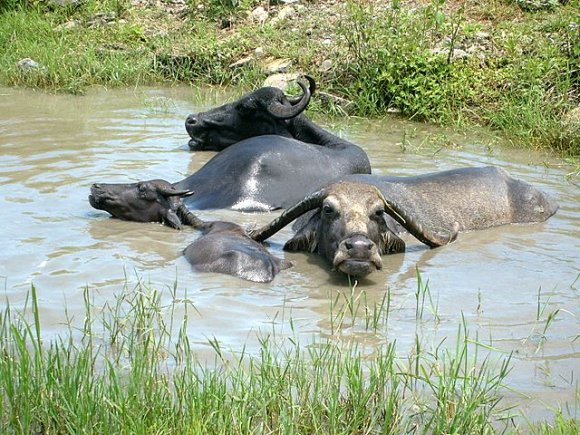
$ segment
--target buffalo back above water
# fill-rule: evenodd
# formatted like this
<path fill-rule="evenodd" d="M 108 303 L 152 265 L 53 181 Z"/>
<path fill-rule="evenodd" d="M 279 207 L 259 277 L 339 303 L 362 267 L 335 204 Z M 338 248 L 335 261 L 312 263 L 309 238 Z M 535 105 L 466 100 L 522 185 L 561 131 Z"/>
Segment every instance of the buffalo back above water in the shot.
<path fill-rule="evenodd" d="M 378 187 L 385 196 L 395 201 L 408 212 L 419 218 L 427 226 L 447 228 L 457 221 L 460 231 L 478 230 L 506 224 L 543 222 L 558 211 L 558 205 L 549 195 L 525 181 L 513 178 L 503 169 L 492 166 L 485 167 L 461 168 L 418 176 L 398 177 L 366 175 L 349 175 L 344 180 L 354 180 L 372 184 Z"/>
<path fill-rule="evenodd" d="M 310 144 L 294 139 L 268 135 L 242 141 L 218 153 L 196 172 L 183 180 L 175 183 L 175 188 L 195 191 L 195 195 L 186 199 L 187 206 L 194 209 L 234 209 L 240 211 L 268 211 L 281 208 L 286 208 L 338 177 L 355 173 L 368 172 L 370 168 L 365 152 L 355 145 L 346 150 L 341 150 Z"/>
<path fill-rule="evenodd" d="M 239 277 L 243 279 L 255 282 L 270 282 L 281 270 L 291 267 L 291 263 L 271 255 L 266 248 L 248 237 L 243 228 L 236 224 L 229 222 L 216 221 L 207 223 L 203 231 L 203 235 L 189 245 L 184 251 L 184 256 L 196 271 L 222 273 Z"/>

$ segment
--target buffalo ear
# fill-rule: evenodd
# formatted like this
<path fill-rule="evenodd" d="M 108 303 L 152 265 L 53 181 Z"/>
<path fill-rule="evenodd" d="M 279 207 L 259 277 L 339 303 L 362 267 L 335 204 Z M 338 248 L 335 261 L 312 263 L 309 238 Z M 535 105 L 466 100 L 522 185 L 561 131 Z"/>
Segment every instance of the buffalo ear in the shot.
<path fill-rule="evenodd" d="M 381 233 L 381 246 L 380 244 L 381 255 L 399 253 L 405 252 L 406 247 L 405 243 L 397 234 L 405 230 L 404 228 L 389 215 L 385 214 L 385 223 L 387 228 L 386 231 Z"/>
<path fill-rule="evenodd" d="M 182 224 L 179 218 L 176 213 L 172 210 L 169 210 L 165 216 L 163 218 L 163 223 L 169 226 L 178 230 L 182 230 Z"/>
<path fill-rule="evenodd" d="M 320 223 L 320 212 L 316 212 L 309 218 L 304 214 L 305 222 L 297 219 L 296 224 L 300 225 L 297 230 L 295 235 L 285 243 L 284 250 L 289 251 L 297 251 L 316 252 L 318 245 L 318 231 Z"/>
<path fill-rule="evenodd" d="M 390 254 L 401 253 L 405 252 L 406 247 L 405 242 L 391 231 L 387 230 L 387 231 L 381 234 L 382 243 L 381 244 L 381 255 Z"/>
<path fill-rule="evenodd" d="M 293 238 L 287 241 L 284 246 L 284 250 L 289 251 L 303 251 L 312 252 L 316 251 L 318 245 L 317 232 L 311 229 L 306 228 L 302 230 L 295 234 Z"/>

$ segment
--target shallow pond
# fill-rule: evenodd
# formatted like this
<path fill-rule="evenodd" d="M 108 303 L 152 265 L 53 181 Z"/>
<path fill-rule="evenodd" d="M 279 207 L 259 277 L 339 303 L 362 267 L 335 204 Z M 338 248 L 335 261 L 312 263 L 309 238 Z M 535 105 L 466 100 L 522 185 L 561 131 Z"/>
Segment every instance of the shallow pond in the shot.
<path fill-rule="evenodd" d="M 540 154 L 502 149 L 496 139 L 479 134 L 465 134 L 397 120 L 366 121 L 352 118 L 342 123 L 320 123 L 366 148 L 377 174 L 412 175 L 464 166 L 496 165 L 550 193 L 561 204 L 558 213 L 544 224 L 510 226 L 463 234 L 453 244 L 431 251 L 410 239 L 408 253 L 384 257 L 384 269 L 359 283 L 352 294 L 346 278 L 329 271 L 329 267 L 313 255 L 284 253 L 281 246 L 291 233 L 287 228 L 271 239 L 272 251 L 296 263 L 292 269 L 282 272 L 271 284 L 254 284 L 224 275 L 194 273 L 181 255 L 181 250 L 197 236 L 191 229 L 180 232 L 155 224 L 139 224 L 110 219 L 106 213 L 91 209 L 87 197 L 92 182 L 123 182 L 159 178 L 176 181 L 196 170 L 214 154 L 206 152 L 190 153 L 183 121 L 188 113 L 224 103 L 232 94 L 217 90 L 199 91 L 184 87 L 163 89 L 95 90 L 81 97 L 0 88 L 0 218 L 3 223 L 0 235 L 0 275 L 3 280 L 3 296 L 14 308 L 23 306 L 32 283 L 37 287 L 44 333 L 50 337 L 67 330 L 65 308 L 73 321 L 82 322 L 85 306 L 82 292 L 88 287 L 91 300 L 98 306 L 113 299 L 128 281 L 130 287 L 140 280 L 162 291 L 168 300 L 175 283 L 178 298 L 186 295 L 196 307 L 188 334 L 203 355 L 212 351 L 207 339 L 215 337 L 226 350 L 257 349 L 256 332 L 265 331 L 309 337 L 322 335 L 374 345 L 395 338 L 400 355 L 411 352 L 417 335 L 429 347 L 444 341 L 452 347 L 462 317 L 479 340 L 506 353 L 513 352 L 513 369 L 509 376 L 510 399 L 534 419 L 549 415 L 552 409 L 565 403 L 578 413 L 580 395 L 577 378 L 580 365 L 580 192 L 577 179 L 566 177 L 571 168 Z M 330 308 L 339 293 L 370 305 L 380 304 L 388 291 L 391 299 L 388 326 L 379 335 L 356 326 L 356 316 L 362 316 L 363 308 L 338 328 L 330 320 Z M 232 220 L 242 224 L 267 223 L 273 216 L 220 211 L 203 211 L 201 218 Z M 423 315 L 417 316 L 417 269 L 429 289 L 421 304 Z"/>

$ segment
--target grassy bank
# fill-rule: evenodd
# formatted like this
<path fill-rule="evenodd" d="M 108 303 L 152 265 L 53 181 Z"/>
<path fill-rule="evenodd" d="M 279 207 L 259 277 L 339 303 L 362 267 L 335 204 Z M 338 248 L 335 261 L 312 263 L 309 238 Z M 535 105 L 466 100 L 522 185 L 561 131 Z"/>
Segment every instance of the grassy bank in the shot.
<path fill-rule="evenodd" d="M 387 329 L 390 309 L 389 295 L 380 303 L 368 307 L 363 292 L 353 290 L 336 296 L 330 303 L 329 318 L 332 328 L 332 335 L 304 343 L 296 336 L 278 337 L 275 329 L 261 333 L 259 352 L 249 353 L 241 343 L 240 349 L 223 349 L 215 338 L 207 340 L 214 355 L 214 363 L 200 362 L 186 332 L 194 310 L 190 300 L 178 298 L 174 289 L 169 303 L 163 303 L 160 292 L 138 284 L 134 288 L 125 287 L 112 302 L 100 308 L 90 302 L 89 289 L 85 291 L 84 322 L 68 320 L 68 332 L 50 341 L 44 338 L 35 287 L 25 308 L 17 311 L 8 307 L 0 311 L 0 427 L 3 433 L 281 433 L 498 433 L 578 433 L 578 422 L 557 413 L 553 421 L 530 424 L 518 417 L 519 409 L 502 405 L 502 395 L 509 388 L 503 383 L 510 370 L 510 355 L 495 351 L 470 334 L 465 320 L 459 322 L 455 343 L 427 345 L 418 334 L 415 345 L 408 357 L 398 354 L 396 342 L 382 341 L 366 347 L 363 341 L 346 339 L 341 333 L 342 329 L 358 328 L 371 336 Z M 427 317 L 428 289 L 419 282 L 417 292 L 417 322 Z"/>
<path fill-rule="evenodd" d="M 499 131 L 520 147 L 550 148 L 565 156 L 580 156 L 580 0 L 556 1 L 491 0 L 462 2 L 439 0 L 397 1 L 304 1 L 288 6 L 249 0 L 189 0 L 185 3 L 118 0 L 87 0 L 76 6 L 51 6 L 49 0 L 6 0 L 0 14 L 0 84 L 38 87 L 79 94 L 92 85 L 119 86 L 181 82 L 196 84 L 234 84 L 253 88 L 262 83 L 273 60 L 290 60 L 287 70 L 305 72 L 316 77 L 322 90 L 350 100 L 349 113 L 367 117 L 396 112 L 413 119 L 446 125 L 483 125 Z M 18 61 L 28 57 L 40 64 L 36 68 L 17 67 Z M 265 14 L 251 13 L 260 5 L 268 9 Z"/>

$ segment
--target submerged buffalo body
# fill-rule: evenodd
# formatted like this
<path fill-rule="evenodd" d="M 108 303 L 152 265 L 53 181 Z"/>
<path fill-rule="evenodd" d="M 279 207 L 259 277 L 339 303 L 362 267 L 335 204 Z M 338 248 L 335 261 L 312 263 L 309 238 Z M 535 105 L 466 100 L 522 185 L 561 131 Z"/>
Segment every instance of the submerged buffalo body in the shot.
<path fill-rule="evenodd" d="M 331 183 L 284 212 L 281 216 L 262 228 L 253 231 L 251 235 L 255 240 L 263 241 L 300 216 L 296 226 L 297 231 L 292 239 L 286 242 L 284 250 L 317 252 L 328 260 L 335 269 L 353 276 L 363 276 L 382 267 L 381 254 L 404 252 L 405 244 L 397 235 L 405 230 L 432 248 L 454 241 L 458 231 L 476 230 L 504 224 L 543 222 L 558 210 L 557 204 L 543 192 L 525 182 L 511 178 L 504 170 L 493 167 L 459 169 L 414 177 L 384 177 L 369 175 L 356 175 Z"/>
<path fill-rule="evenodd" d="M 484 167 L 462 168 L 423 175 L 406 177 L 360 175 L 346 176 L 345 180 L 363 182 L 377 186 L 384 196 L 396 202 L 410 214 L 419 218 L 424 225 L 436 228 L 449 228 L 457 222 L 459 231 L 479 230 L 507 224 L 543 222 L 557 212 L 559 206 L 549 195 L 526 182 L 512 177 L 503 169 L 492 166 Z"/>
<path fill-rule="evenodd" d="M 236 224 L 229 222 L 215 221 L 206 223 L 202 231 L 202 236 L 190 244 L 184 251 L 184 255 L 195 270 L 206 272 L 217 272 L 236 276 L 254 282 L 270 282 L 281 270 L 291 267 L 291 263 L 280 259 L 270 254 L 263 245 L 254 241 L 247 236 L 243 228 Z"/>
<path fill-rule="evenodd" d="M 353 174 L 369 174 L 371 170 L 369 159 L 360 147 L 323 129 L 300 113 L 306 108 L 315 83 L 310 79 L 310 87 L 299 81 L 304 95 L 293 100 L 276 88 L 261 88 L 232 103 L 188 117 L 186 127 L 191 137 L 190 147 L 197 150 L 204 149 L 221 150 L 194 174 L 172 185 L 177 191 L 195 191 L 195 195 L 184 199 L 185 203 L 192 209 L 220 209 L 227 208 L 246 212 L 255 211 L 259 212 L 288 207 L 337 177 Z M 110 184 L 107 189 L 115 189 Z"/>
<path fill-rule="evenodd" d="M 185 201 L 193 209 L 230 208 L 242 211 L 265 211 L 288 207 L 337 177 L 353 174 L 370 174 L 371 168 L 368 156 L 360 147 L 319 127 L 302 114 L 314 89 L 314 82 L 309 78 L 310 87 L 300 81 L 303 95 L 295 99 L 288 98 L 280 89 L 268 87 L 259 89 L 242 97 L 238 101 L 218 107 L 209 111 L 187 116 L 186 128 L 191 138 L 190 147 L 194 150 L 219 150 L 220 152 L 194 174 L 174 184 L 177 189 L 195 190 L 196 194 Z"/>
<path fill-rule="evenodd" d="M 228 274 L 256 282 L 269 282 L 283 269 L 290 267 L 290 263 L 272 256 L 263 245 L 251 239 L 239 225 L 229 222 L 217 221 L 203 222 L 186 208 L 180 199 L 190 196 L 193 192 L 186 190 L 178 190 L 168 182 L 163 180 L 152 180 L 130 184 L 96 184 L 92 186 L 89 201 L 94 208 L 106 211 L 116 218 L 141 222 L 160 222 L 179 230 L 185 224 L 201 231 L 202 235 L 184 250 L 184 254 L 195 270 Z"/>

